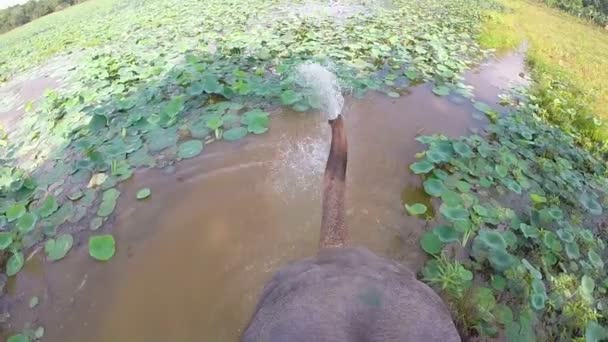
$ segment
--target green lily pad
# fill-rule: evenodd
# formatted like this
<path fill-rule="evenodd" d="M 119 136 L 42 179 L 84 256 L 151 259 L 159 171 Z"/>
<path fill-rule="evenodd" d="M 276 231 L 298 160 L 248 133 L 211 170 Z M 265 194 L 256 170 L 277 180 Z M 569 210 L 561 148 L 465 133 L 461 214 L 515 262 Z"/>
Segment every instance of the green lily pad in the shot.
<path fill-rule="evenodd" d="M 567 230 L 563 229 L 558 229 L 557 232 L 558 237 L 563 241 L 567 243 L 571 243 L 574 242 L 574 234 L 571 232 Z"/>
<path fill-rule="evenodd" d="M 540 279 L 539 280 L 543 278 L 541 272 L 535 268 L 532 264 L 530 264 L 528 260 L 524 258 L 524 259 L 521 260 L 524 267 L 529 271 L 533 278 L 538 279 Z"/>
<path fill-rule="evenodd" d="M 246 136 L 248 132 L 246 128 L 244 127 L 235 127 L 228 130 L 224 131 L 223 136 L 222 136 L 224 140 L 230 141 L 234 141 L 239 140 Z"/>
<path fill-rule="evenodd" d="M 591 249 L 588 252 L 588 258 L 592 265 L 597 268 L 600 269 L 601 269 L 604 267 L 604 263 L 602 259 L 598 253 L 595 250 Z"/>
<path fill-rule="evenodd" d="M 571 242 L 573 243 L 566 243 L 565 246 L 565 250 L 568 257 L 568 258 L 573 259 L 577 259 L 580 257 L 580 253 L 578 244 L 575 242 Z"/>
<path fill-rule="evenodd" d="M 579 199 L 581 204 L 587 211 L 593 215 L 601 215 L 602 213 L 602 208 L 600 204 L 588 193 L 584 192 Z"/>
<path fill-rule="evenodd" d="M 405 207 L 408 213 L 413 216 L 424 214 L 427 210 L 427 209 L 426 205 L 420 203 L 416 203 L 412 205 L 405 204 Z"/>
<path fill-rule="evenodd" d="M 559 221 L 563 219 L 563 213 L 561 209 L 556 207 L 553 207 L 548 210 L 548 212 L 549 216 L 555 220 Z"/>
<path fill-rule="evenodd" d="M 13 242 L 13 234 L 9 232 L 0 232 L 0 250 L 6 250 Z"/>
<path fill-rule="evenodd" d="M 455 152 L 459 154 L 461 157 L 466 158 L 470 158 L 473 156 L 473 152 L 470 147 L 466 143 L 460 142 L 455 142 L 453 146 Z"/>
<path fill-rule="evenodd" d="M 8 209 L 5 214 L 7 221 L 10 222 L 14 221 L 22 216 L 26 213 L 26 209 L 24 205 L 20 203 L 16 203 L 18 204 L 15 204 L 9 208 Z"/>
<path fill-rule="evenodd" d="M 500 232 L 485 229 L 479 231 L 476 239 L 479 239 L 487 248 L 492 249 L 504 249 L 508 246 L 504 238 Z"/>
<path fill-rule="evenodd" d="M 520 225 L 520 229 L 525 237 L 528 238 L 538 238 L 540 235 L 540 231 L 535 227 L 522 223 Z"/>
<path fill-rule="evenodd" d="M 139 190 L 136 195 L 136 198 L 140 200 L 144 199 L 150 196 L 151 192 L 150 188 L 143 188 Z"/>
<path fill-rule="evenodd" d="M 6 342 L 30 342 L 30 338 L 24 334 L 17 334 L 9 337 Z"/>
<path fill-rule="evenodd" d="M 182 159 L 187 159 L 195 157 L 199 155 L 203 150 L 203 145 L 202 141 L 198 140 L 190 140 L 179 145 L 178 152 L 178 157 Z"/>
<path fill-rule="evenodd" d="M 442 248 L 442 243 L 438 237 L 432 232 L 426 232 L 422 237 L 420 241 L 421 246 L 424 251 L 432 255 L 435 255 L 440 253 Z"/>
<path fill-rule="evenodd" d="M 115 253 L 115 241 L 112 235 L 98 235 L 96 236 L 91 236 L 89 239 L 89 254 L 94 258 L 101 261 L 106 261 L 111 259 Z"/>
<path fill-rule="evenodd" d="M 474 108 L 485 114 L 489 114 L 493 112 L 494 112 L 493 108 L 491 107 L 487 104 L 483 102 L 475 102 L 474 104 Z"/>
<path fill-rule="evenodd" d="M 583 275 L 581 282 L 580 289 L 582 294 L 587 298 L 593 298 L 593 292 L 595 288 L 595 283 L 594 279 L 586 275 Z"/>
<path fill-rule="evenodd" d="M 6 264 L 6 274 L 10 277 L 16 275 L 22 268 L 24 264 L 24 256 L 22 252 L 17 252 L 12 254 L 12 255 L 8 260 Z"/>
<path fill-rule="evenodd" d="M 120 195 L 120 191 L 114 188 L 106 190 L 103 194 L 102 201 L 96 215 L 104 217 L 108 216 L 115 210 L 117 200 Z"/>
<path fill-rule="evenodd" d="M 59 205 L 55 197 L 51 195 L 48 195 L 38 210 L 38 214 L 41 218 L 45 218 L 49 216 L 55 212 L 59 207 Z"/>
<path fill-rule="evenodd" d="M 545 307 L 545 298 L 546 297 L 541 294 L 534 293 L 530 298 L 530 301 L 531 307 L 538 311 L 539 310 L 543 310 Z"/>
<path fill-rule="evenodd" d="M 45 252 L 49 261 L 56 261 L 64 258 L 73 245 L 74 240 L 71 234 L 60 234 L 57 238 L 53 239 L 49 239 L 45 244 Z"/>
<path fill-rule="evenodd" d="M 505 181 L 505 182 L 508 189 L 518 194 L 520 194 L 522 193 L 522 189 L 520 185 L 516 181 L 509 179 Z"/>
<path fill-rule="evenodd" d="M 506 270 L 512 266 L 515 261 L 515 257 L 503 249 L 495 249 L 490 251 L 488 259 L 492 267 L 498 271 L 502 272 Z"/>
<path fill-rule="evenodd" d="M 441 242 L 446 243 L 456 242 L 459 241 L 459 235 L 458 233 L 453 227 L 444 225 L 436 226 L 433 230 L 434 234 L 438 237 Z"/>
<path fill-rule="evenodd" d="M 265 133 L 268 129 L 269 123 L 269 115 L 268 113 L 258 109 L 250 111 L 243 114 L 242 123 L 246 125 L 248 131 L 254 134 L 261 134 Z"/>
<path fill-rule="evenodd" d="M 502 178 L 504 178 L 506 177 L 508 173 L 508 169 L 506 166 L 499 164 L 498 163 L 495 167 L 495 170 L 498 176 Z"/>
<path fill-rule="evenodd" d="M 23 234 L 25 234 L 33 230 L 36 224 L 38 219 L 36 215 L 32 213 L 26 213 L 17 220 L 16 226 L 19 231 Z"/>
<path fill-rule="evenodd" d="M 459 206 L 453 207 L 443 204 L 440 206 L 440 210 L 441 214 L 451 221 L 463 221 L 468 219 L 469 218 L 469 214 L 467 210 L 462 207 Z"/>
<path fill-rule="evenodd" d="M 451 91 L 449 87 L 445 86 L 435 86 L 432 90 L 435 95 L 440 96 L 445 96 L 449 95 Z"/>
<path fill-rule="evenodd" d="M 446 188 L 441 180 L 434 178 L 430 178 L 423 182 L 423 186 L 425 190 L 426 193 L 432 196 L 436 197 L 440 197 L 446 189 Z"/>
<path fill-rule="evenodd" d="M 158 128 L 149 132 L 145 136 L 146 140 L 148 143 L 148 147 L 149 151 L 154 152 L 159 152 L 171 146 L 175 146 L 178 140 L 177 128 L 168 128 L 166 129 Z"/>
<path fill-rule="evenodd" d="M 410 169 L 416 174 L 425 174 L 429 172 L 434 168 L 433 164 L 425 160 L 424 160 L 417 162 L 410 165 Z"/>
<path fill-rule="evenodd" d="M 300 100 L 300 96 L 295 92 L 292 90 L 286 90 L 281 94 L 280 99 L 281 99 L 281 103 L 286 106 L 290 106 L 294 104 Z"/>
<path fill-rule="evenodd" d="M 585 331 L 585 342 L 599 342 L 603 341 L 608 338 L 608 329 L 600 325 L 594 321 L 590 321 L 587 325 Z"/>
<path fill-rule="evenodd" d="M 498 291 L 504 291 L 506 287 L 507 283 L 507 281 L 503 276 L 499 275 L 493 275 L 491 281 L 491 286 Z"/>

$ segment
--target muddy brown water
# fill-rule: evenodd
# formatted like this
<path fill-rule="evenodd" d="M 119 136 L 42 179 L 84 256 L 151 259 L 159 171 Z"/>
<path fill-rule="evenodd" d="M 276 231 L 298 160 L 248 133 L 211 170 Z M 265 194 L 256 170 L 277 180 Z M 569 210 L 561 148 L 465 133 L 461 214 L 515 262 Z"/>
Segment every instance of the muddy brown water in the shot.
<path fill-rule="evenodd" d="M 41 260 L 41 252 L 35 253 L 22 272 L 8 283 L 13 330 L 21 330 L 26 322 L 45 326 L 45 341 L 234 341 L 238 339 L 264 284 L 276 270 L 286 263 L 315 253 L 319 235 L 321 179 L 330 139 L 328 126 L 318 115 L 274 112 L 269 133 L 233 143 L 218 142 L 207 146 L 199 158 L 179 163 L 173 173 L 153 169 L 141 172 L 121 186 L 122 193 L 114 226 L 106 229 L 117 239 L 117 254 L 107 263 L 96 262 L 89 257 L 86 244 L 75 246 L 65 259 L 55 264 Z M 418 246 L 418 238 L 433 224 L 404 214 L 402 199 L 411 202 L 425 200 L 419 177 L 411 174 L 408 168 L 422 147 L 414 139 L 417 135 L 439 133 L 457 137 L 482 124 L 471 117 L 471 103 L 457 104 L 433 95 L 427 85 L 411 88 L 410 93 L 396 100 L 374 93 L 361 100 L 347 99 L 344 112 L 349 143 L 349 160 L 347 176 L 347 220 L 353 243 L 366 246 L 378 254 L 398 260 L 418 271 L 427 259 Z M 135 201 L 135 194 L 140 187 L 150 187 L 153 195 L 144 201 Z M 476 75 L 481 83 L 470 82 L 478 89 L 485 89 L 483 67 Z M 33 310 L 26 307 L 34 294 L 40 298 L 40 304 Z"/>

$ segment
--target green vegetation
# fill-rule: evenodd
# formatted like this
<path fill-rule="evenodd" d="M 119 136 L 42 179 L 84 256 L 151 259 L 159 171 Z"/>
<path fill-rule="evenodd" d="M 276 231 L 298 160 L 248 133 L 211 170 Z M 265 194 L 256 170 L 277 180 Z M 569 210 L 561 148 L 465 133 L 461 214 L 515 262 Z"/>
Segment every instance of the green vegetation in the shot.
<path fill-rule="evenodd" d="M 531 68 L 533 80 L 531 101 L 542 109 L 537 115 L 561 128 L 575 137 L 577 143 L 591 150 L 605 150 L 608 136 L 608 129 L 602 122 L 608 118 L 608 34 L 600 28 L 587 24 L 559 11 L 521 0 L 498 0 L 505 6 L 505 10 L 488 13 L 484 27 L 479 39 L 482 46 L 504 50 L 512 49 L 524 41 L 528 43 L 527 62 Z"/>
<path fill-rule="evenodd" d="M 36 19 L 56 11 L 59 11 L 65 8 L 76 4 L 85 0 L 39 0 L 35 1 L 29 1 L 22 5 L 17 5 L 4 9 L 0 10 L 0 33 L 6 32 L 12 29 L 23 25 Z"/>
<path fill-rule="evenodd" d="M 605 242 L 608 235 L 604 213 L 608 200 L 608 175 L 605 163 L 583 149 L 575 146 L 573 138 L 539 119 L 539 109 L 532 99 L 533 95 L 519 94 L 519 105 L 487 127 L 488 136 L 474 135 L 453 139 L 442 136 L 422 136 L 417 139 L 427 146 L 422 159 L 434 166 L 423 175 L 426 192 L 440 201 L 441 220 L 445 222 L 424 235 L 420 242 L 422 249 L 437 258 L 431 259 L 423 270 L 423 280 L 439 288 L 453 308 L 463 330 L 469 335 L 495 336 L 502 330 L 509 341 L 550 341 L 580 339 L 587 337 L 587 341 L 598 341 L 608 336 L 606 315 L 608 276 L 604 261 L 607 252 Z M 452 259 L 446 245 L 462 250 L 469 258 Z"/>
<path fill-rule="evenodd" d="M 541 1 L 550 6 L 559 8 L 576 16 L 593 22 L 602 26 L 608 26 L 608 2 L 604 0 L 543 0 Z"/>
<path fill-rule="evenodd" d="M 0 132 L 0 253 L 6 261 L 2 269 L 8 277 L 19 274 L 29 250 L 42 245 L 48 261 L 62 260 L 81 237 L 88 239 L 89 255 L 100 262 L 112 259 L 118 247 L 112 235 L 70 234 L 84 230 L 108 230 L 122 195 L 117 186 L 140 168 L 171 168 L 174 163 L 205 153 L 205 146 L 221 139 L 228 142 L 267 132 L 271 125 L 270 108 L 283 105 L 299 112 L 319 108 L 319 101 L 298 84 L 294 71 L 302 62 L 314 61 L 331 67 L 344 87 L 357 97 L 372 89 L 399 98 L 411 85 L 429 81 L 434 95 L 460 100 L 471 97 L 471 89 L 464 84 L 462 73 L 488 55 L 479 45 L 510 50 L 526 40 L 534 81 L 527 93 L 514 93 L 504 103 L 519 103 L 504 117 L 488 105 L 477 101 L 473 107 L 490 118 L 489 134 L 450 139 L 440 136 L 418 138 L 429 147 L 410 170 L 424 178 L 423 190 L 441 203 L 438 210 L 422 198 L 405 207 L 409 214 L 430 220 L 436 211 L 446 221 L 421 237 L 421 248 L 434 257 L 423 270 L 424 279 L 444 292 L 466 333 L 493 336 L 502 330 L 509 341 L 579 339 L 598 342 L 605 334 L 608 279 L 605 266 L 607 229 L 604 219 L 608 187 L 607 169 L 598 152 L 605 152 L 606 129 L 595 115 L 608 118 L 608 36 L 598 28 L 589 26 L 560 12 L 518 0 L 500 0 L 504 7 L 482 0 L 396 0 L 389 9 L 373 3 L 361 10 L 361 2 L 351 0 L 351 12 L 321 14 L 298 2 L 159 0 L 136 2 L 121 0 L 100 0 L 84 3 L 45 17 L 0 36 L 0 83 L 57 57 L 53 62 L 74 65 L 64 88 L 48 91 L 41 102 L 28 104 L 20 122 Z M 32 339 L 45 332 L 38 327 L 12 337 L 12 341 Z M 458 260 L 446 251 L 446 245 L 465 251 L 470 258 Z M 144 187 L 134 195 L 137 200 L 149 197 L 151 190 Z"/>
<path fill-rule="evenodd" d="M 73 64 L 64 88 L 47 91 L 42 101 L 27 104 L 23 116 L 2 140 L 0 178 L 0 253 L 8 260 L 2 269 L 9 276 L 16 276 L 24 264 L 24 255 L 42 244 L 48 261 L 61 260 L 88 235 L 73 232 L 108 230 L 114 221 L 113 214 L 124 196 L 117 188 L 119 183 L 129 179 L 137 168 L 171 168 L 175 162 L 205 153 L 205 146 L 218 140 L 235 141 L 250 135 L 264 134 L 270 127 L 269 107 L 284 105 L 298 112 L 320 107 L 319 100 L 298 84 L 294 70 L 303 62 L 313 61 L 327 65 L 338 75 L 342 86 L 357 96 L 363 96 L 367 90 L 377 90 L 396 98 L 412 84 L 432 81 L 437 95 L 460 99 L 470 96 L 470 89 L 463 82 L 463 72 L 486 56 L 475 40 L 483 11 L 493 7 L 482 0 L 418 1 L 396 1 L 389 9 L 372 3 L 365 7 L 359 1 L 353 0 L 351 10 L 345 13 L 317 13 L 307 5 L 292 2 L 161 0 L 139 2 L 115 0 L 99 0 L 84 3 L 45 17 L 0 36 L 0 80 L 9 81 L 22 72 L 44 64 L 53 57 L 52 65 Z M 110 234 L 91 236 L 88 241 L 90 257 L 102 261 L 109 260 L 120 247 Z M 148 190 L 134 195 L 142 199 L 150 195 Z"/>

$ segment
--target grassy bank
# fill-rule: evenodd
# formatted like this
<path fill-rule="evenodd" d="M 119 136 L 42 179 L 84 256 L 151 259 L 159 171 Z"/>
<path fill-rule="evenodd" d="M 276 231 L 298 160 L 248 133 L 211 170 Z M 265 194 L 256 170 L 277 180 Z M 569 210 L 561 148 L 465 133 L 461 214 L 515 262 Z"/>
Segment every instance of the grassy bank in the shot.
<path fill-rule="evenodd" d="M 602 29 L 555 9 L 521 0 L 498 0 L 506 8 L 503 12 L 489 12 L 479 41 L 483 46 L 500 50 L 511 49 L 525 41 L 529 47 L 527 60 L 532 70 L 535 82 L 532 91 L 536 97 L 535 101 L 541 108 L 538 114 L 549 121 L 558 125 L 567 132 L 574 135 L 579 142 L 589 148 L 596 148 L 604 143 L 608 135 L 608 127 L 599 122 L 608 119 L 608 34 Z"/>

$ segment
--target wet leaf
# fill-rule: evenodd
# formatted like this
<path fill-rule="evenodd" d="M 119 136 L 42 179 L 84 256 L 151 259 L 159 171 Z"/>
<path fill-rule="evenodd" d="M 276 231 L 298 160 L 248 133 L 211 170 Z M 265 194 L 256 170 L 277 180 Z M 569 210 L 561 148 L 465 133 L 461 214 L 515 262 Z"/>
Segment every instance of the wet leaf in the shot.
<path fill-rule="evenodd" d="M 49 216 L 55 212 L 58 209 L 59 205 L 57 202 L 55 197 L 51 195 L 48 195 L 38 210 L 38 214 L 41 218 L 45 218 Z"/>
<path fill-rule="evenodd" d="M 143 188 L 139 190 L 136 195 L 136 198 L 140 200 L 144 199 L 150 196 L 151 195 L 151 191 L 150 188 Z"/>
<path fill-rule="evenodd" d="M 602 208 L 600 204 L 588 193 L 584 192 L 579 199 L 581 204 L 587 211 L 593 215 L 601 215 L 602 213 Z"/>
<path fill-rule="evenodd" d="M 11 335 L 7 340 L 7 342 L 30 342 L 30 340 L 26 335 L 22 334 Z"/>
<path fill-rule="evenodd" d="M 178 140 L 178 136 L 176 128 L 168 128 L 166 129 L 158 128 L 147 133 L 145 137 L 148 144 L 149 151 L 154 152 L 159 152 L 171 146 L 175 146 Z"/>
<path fill-rule="evenodd" d="M 599 342 L 604 340 L 608 338 L 608 329 L 600 325 L 594 321 L 590 321 L 587 325 L 585 331 L 585 342 Z"/>
<path fill-rule="evenodd" d="M 566 253 L 569 259 L 577 259 L 580 257 L 580 253 L 579 249 L 578 244 L 574 242 L 575 243 L 566 243 L 565 246 Z"/>
<path fill-rule="evenodd" d="M 8 260 L 6 264 L 6 274 L 10 277 L 16 275 L 22 268 L 24 264 L 24 257 L 22 252 L 17 252 L 12 254 L 12 255 Z"/>
<path fill-rule="evenodd" d="M 502 291 L 501 292 L 505 290 L 507 283 L 507 281 L 503 276 L 499 275 L 493 275 L 491 281 L 491 286 L 498 291 Z"/>
<path fill-rule="evenodd" d="M 488 258 L 492 267 L 498 271 L 504 271 L 511 267 L 515 261 L 514 257 L 504 249 L 496 249 L 490 251 Z"/>
<path fill-rule="evenodd" d="M 508 246 L 503 236 L 499 232 L 485 229 L 479 231 L 476 239 L 479 239 L 487 248 L 492 249 L 499 249 L 503 250 Z"/>
<path fill-rule="evenodd" d="M 521 260 L 524 267 L 529 271 L 533 278 L 541 280 L 543 278 L 542 275 L 539 270 L 538 270 L 531 264 L 530 264 L 528 260 L 524 258 L 524 259 Z"/>
<path fill-rule="evenodd" d="M 448 220 L 453 221 L 461 221 L 466 220 L 469 218 L 469 214 L 467 210 L 461 207 L 457 206 L 453 207 L 442 204 L 440 207 L 440 211 Z"/>
<path fill-rule="evenodd" d="M 114 188 L 106 190 L 103 194 L 102 201 L 96 215 L 104 217 L 108 216 L 114 211 L 118 197 L 120 196 L 120 192 Z"/>
<path fill-rule="evenodd" d="M 455 152 L 459 154 L 461 157 L 465 158 L 469 158 L 473 156 L 473 153 L 470 147 L 466 144 L 462 142 L 455 142 L 453 146 Z"/>
<path fill-rule="evenodd" d="M 49 261 L 56 261 L 64 258 L 69 251 L 72 247 L 74 240 L 71 234 L 60 234 L 57 238 L 53 239 L 49 239 L 45 244 L 45 252 Z"/>
<path fill-rule="evenodd" d="M 228 130 L 224 131 L 222 138 L 226 140 L 229 141 L 234 141 L 239 140 L 246 136 L 248 132 L 246 128 L 244 127 L 235 127 Z"/>
<path fill-rule="evenodd" d="M 202 141 L 198 140 L 190 140 L 179 145 L 178 152 L 178 157 L 182 159 L 187 159 L 195 157 L 199 155 L 203 150 L 203 145 Z"/>
<path fill-rule="evenodd" d="M 268 130 L 269 122 L 269 113 L 257 109 L 255 110 L 249 111 L 243 114 L 242 123 L 246 125 L 249 132 L 256 134 L 260 134 L 264 133 Z"/>
<path fill-rule="evenodd" d="M 432 255 L 440 253 L 442 248 L 442 244 L 438 237 L 434 234 L 431 232 L 426 232 L 422 237 L 420 241 L 421 246 L 424 251 Z"/>
<path fill-rule="evenodd" d="M 434 168 L 433 164 L 425 160 L 422 160 L 422 161 L 414 163 L 410 165 L 410 169 L 416 174 L 424 174 L 429 172 Z"/>
<path fill-rule="evenodd" d="M 593 292 L 595 288 L 595 281 L 590 277 L 584 274 L 581 280 L 581 284 L 580 289 L 583 296 L 587 298 L 593 298 Z"/>
<path fill-rule="evenodd" d="M 475 109 L 476 109 L 485 114 L 489 114 L 495 111 L 487 104 L 483 102 L 475 102 L 474 105 Z"/>
<path fill-rule="evenodd" d="M 281 103 L 286 106 L 290 106 L 294 104 L 300 100 L 300 96 L 292 90 L 287 90 L 282 93 L 280 97 L 281 99 Z"/>
<path fill-rule="evenodd" d="M 115 252 L 115 241 L 112 235 L 99 235 L 95 236 L 91 236 L 89 239 L 89 254 L 94 258 L 101 261 L 105 261 L 110 260 L 113 256 Z"/>
<path fill-rule="evenodd" d="M 13 234 L 9 232 L 0 232 L 0 250 L 6 250 L 13 242 Z"/>
<path fill-rule="evenodd" d="M 435 95 L 440 96 L 446 96 L 450 94 L 450 88 L 446 86 L 437 86 L 432 89 L 432 90 Z"/>
<path fill-rule="evenodd" d="M 438 237 L 441 242 L 445 243 L 458 242 L 460 238 L 459 234 L 458 233 L 453 227 L 449 226 L 441 225 L 442 226 L 438 226 L 433 229 L 434 234 Z"/>
<path fill-rule="evenodd" d="M 24 205 L 19 203 L 18 203 L 16 204 L 15 204 L 9 208 L 8 209 L 5 214 L 7 221 L 10 222 L 14 221 L 22 216 L 26 213 L 26 209 Z"/>
<path fill-rule="evenodd" d="M 427 208 L 424 204 L 418 203 L 416 203 L 412 205 L 405 204 L 405 207 L 408 213 L 413 216 L 424 214 L 427 210 Z"/>
<path fill-rule="evenodd" d="M 602 259 L 598 253 L 595 250 L 591 249 L 588 252 L 588 258 L 592 265 L 597 268 L 600 269 L 601 269 L 604 267 L 604 263 Z"/>
<path fill-rule="evenodd" d="M 536 310 L 543 310 L 545 307 L 545 296 L 544 296 L 541 294 L 534 293 L 531 297 L 531 306 Z"/>
<path fill-rule="evenodd" d="M 446 189 L 442 181 L 435 178 L 430 178 L 423 182 L 423 186 L 425 190 L 426 193 L 432 196 L 436 197 L 440 197 Z"/>
<path fill-rule="evenodd" d="M 36 224 L 38 219 L 36 215 L 32 213 L 26 213 L 17 220 L 16 226 L 19 231 L 23 234 L 29 233 L 29 232 L 33 230 Z"/>

